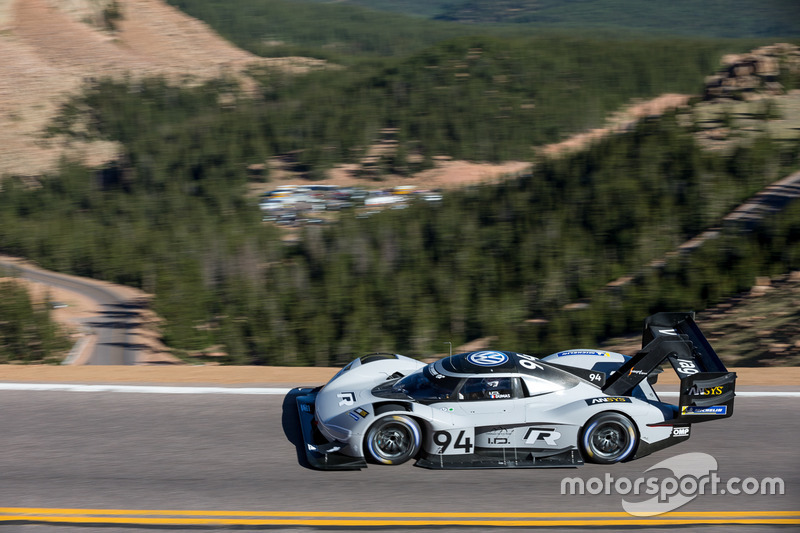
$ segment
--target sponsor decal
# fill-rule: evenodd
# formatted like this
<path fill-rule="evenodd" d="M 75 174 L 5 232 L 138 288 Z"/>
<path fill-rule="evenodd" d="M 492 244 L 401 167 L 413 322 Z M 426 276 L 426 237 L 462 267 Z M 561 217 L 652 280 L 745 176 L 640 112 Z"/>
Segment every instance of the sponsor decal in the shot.
<path fill-rule="evenodd" d="M 497 427 L 492 429 L 485 432 L 488 435 L 512 435 L 514 432 L 514 428 L 509 428 Z"/>
<path fill-rule="evenodd" d="M 602 397 L 600 398 L 593 398 L 585 400 L 588 405 L 592 405 L 610 403 L 631 403 L 631 399 L 626 397 Z"/>
<path fill-rule="evenodd" d="M 339 402 L 338 404 L 340 407 L 345 405 L 348 406 L 354 405 L 355 401 L 355 392 L 342 392 L 337 394 L 338 399 L 339 397 Z"/>
<path fill-rule="evenodd" d="M 601 351 L 589 350 L 574 350 L 570 351 L 557 352 L 557 356 L 559 357 L 575 355 L 583 355 L 605 357 L 609 357 L 611 353 Z"/>
<path fill-rule="evenodd" d="M 502 365 L 508 361 L 508 356 L 502 352 L 490 351 L 481 351 L 479 352 L 474 352 L 467 357 L 467 360 L 475 365 L 489 367 Z"/>
<path fill-rule="evenodd" d="M 706 388 L 700 387 L 694 384 L 687 392 L 688 395 L 695 396 L 717 396 L 723 394 L 723 386 L 719 386 Z"/>
<path fill-rule="evenodd" d="M 647 372 L 644 372 L 644 371 L 631 368 L 628 375 L 630 376 L 632 374 L 647 376 Z"/>
<path fill-rule="evenodd" d="M 676 370 L 679 374 L 684 375 L 692 375 L 698 373 L 699 371 L 696 364 L 693 360 L 685 360 L 677 359 L 678 366 L 677 366 Z"/>
<path fill-rule="evenodd" d="M 369 412 L 362 408 L 358 408 L 353 411 L 353 412 L 362 418 L 366 418 L 369 414 Z"/>
<path fill-rule="evenodd" d="M 528 430 L 524 438 L 526 444 L 530 444 L 534 445 L 540 442 L 544 442 L 548 446 L 557 446 L 557 440 L 561 437 L 561 433 L 555 430 L 555 428 L 542 428 L 530 427 Z"/>
<path fill-rule="evenodd" d="M 360 420 L 360 419 L 359 415 L 354 412 L 350 411 L 352 412 L 349 412 L 349 416 L 355 420 L 356 421 Z"/>
<path fill-rule="evenodd" d="M 506 399 L 511 398 L 511 394 L 499 393 L 501 392 L 495 391 L 489 391 L 489 398 L 492 399 Z"/>
<path fill-rule="evenodd" d="M 711 406 L 707 407 L 689 406 L 681 406 L 681 414 L 692 415 L 723 415 L 727 414 L 727 408 L 726 404 L 721 406 Z"/>
<path fill-rule="evenodd" d="M 690 429 L 689 425 L 684 427 L 673 427 L 672 432 L 672 437 L 689 437 L 690 433 Z"/>
<path fill-rule="evenodd" d="M 300 404 L 300 407 L 301 411 L 308 413 L 312 412 L 311 410 L 311 406 L 308 404 L 302 403 L 304 404 Z"/>
<path fill-rule="evenodd" d="M 514 428 L 507 428 L 497 427 L 481 433 L 486 436 L 486 444 L 491 445 L 505 446 L 513 444 L 511 438 L 514 433 Z"/>

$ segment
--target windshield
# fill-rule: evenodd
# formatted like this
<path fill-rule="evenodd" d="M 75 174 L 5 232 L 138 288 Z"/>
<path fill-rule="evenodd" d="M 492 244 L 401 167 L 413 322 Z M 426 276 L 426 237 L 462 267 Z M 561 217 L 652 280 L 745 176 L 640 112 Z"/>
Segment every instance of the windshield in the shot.
<path fill-rule="evenodd" d="M 418 401 L 438 401 L 451 399 L 453 392 L 460 383 L 460 379 L 432 372 L 430 365 L 420 371 L 405 377 L 400 380 L 392 386 L 392 391 L 404 394 L 413 398 Z"/>

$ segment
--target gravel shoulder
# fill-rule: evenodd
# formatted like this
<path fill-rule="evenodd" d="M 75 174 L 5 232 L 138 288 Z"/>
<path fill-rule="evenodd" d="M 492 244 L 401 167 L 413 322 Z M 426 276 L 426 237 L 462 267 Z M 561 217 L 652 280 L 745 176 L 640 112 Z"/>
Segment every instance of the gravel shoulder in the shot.
<path fill-rule="evenodd" d="M 323 367 L 297 368 L 291 367 L 247 366 L 65 366 L 42 365 L 0 365 L 0 382 L 31 383 L 127 384 L 251 386 L 312 386 L 324 384 L 337 372 L 339 368 Z M 738 372 L 737 387 L 800 387 L 800 367 L 778 368 L 732 368 L 728 370 Z M 673 372 L 665 371 L 659 378 L 659 385 L 673 386 L 678 384 L 678 378 Z"/>

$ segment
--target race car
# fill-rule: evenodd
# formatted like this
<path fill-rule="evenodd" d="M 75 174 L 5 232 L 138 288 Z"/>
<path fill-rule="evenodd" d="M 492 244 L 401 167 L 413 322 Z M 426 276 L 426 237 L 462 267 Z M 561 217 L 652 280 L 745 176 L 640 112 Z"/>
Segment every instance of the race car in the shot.
<path fill-rule="evenodd" d="M 569 349 L 540 358 L 519 352 L 487 350 L 454 354 L 428 364 L 397 354 L 376 353 L 361 357 L 344 366 L 324 387 L 295 389 L 306 454 L 311 467 L 327 470 L 359 469 L 372 464 L 398 465 L 415 458 L 417 466 L 434 469 L 570 467 L 589 462 L 607 464 L 633 460 L 689 439 L 693 424 L 732 416 L 736 373 L 729 373 L 694 321 L 694 313 L 658 313 L 645 320 L 641 350 L 631 357 L 602 350 Z M 679 405 L 662 402 L 652 386 L 667 360 L 680 378 Z"/>

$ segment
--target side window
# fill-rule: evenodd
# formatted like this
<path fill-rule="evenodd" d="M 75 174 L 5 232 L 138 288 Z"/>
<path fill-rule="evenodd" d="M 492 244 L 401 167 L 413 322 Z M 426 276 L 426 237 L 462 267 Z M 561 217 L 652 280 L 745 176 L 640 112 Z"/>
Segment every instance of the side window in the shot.
<path fill-rule="evenodd" d="M 513 398 L 512 381 L 510 377 L 488 377 L 484 378 L 471 378 L 466 380 L 459 393 L 459 399 L 467 401 L 490 400 L 494 400 L 509 399 Z"/>
<path fill-rule="evenodd" d="M 528 375 L 522 377 L 523 385 L 523 392 L 525 396 L 530 397 L 557 391 L 559 390 L 563 390 L 565 387 L 555 383 L 537 378 L 533 376 L 526 376 Z"/>

